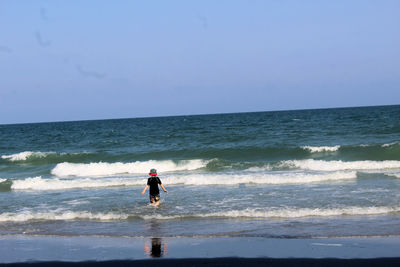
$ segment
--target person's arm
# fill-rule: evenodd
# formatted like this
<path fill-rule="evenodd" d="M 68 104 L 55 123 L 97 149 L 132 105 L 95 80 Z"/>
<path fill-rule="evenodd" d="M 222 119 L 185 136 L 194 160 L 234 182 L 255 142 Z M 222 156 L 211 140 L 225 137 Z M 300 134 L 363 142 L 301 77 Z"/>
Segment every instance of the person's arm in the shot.
<path fill-rule="evenodd" d="M 168 192 L 163 185 L 164 184 L 160 184 L 161 187 L 165 193 L 169 193 Z"/>
<path fill-rule="evenodd" d="M 140 193 L 143 195 L 149 187 L 149 185 L 146 185 L 142 192 Z"/>

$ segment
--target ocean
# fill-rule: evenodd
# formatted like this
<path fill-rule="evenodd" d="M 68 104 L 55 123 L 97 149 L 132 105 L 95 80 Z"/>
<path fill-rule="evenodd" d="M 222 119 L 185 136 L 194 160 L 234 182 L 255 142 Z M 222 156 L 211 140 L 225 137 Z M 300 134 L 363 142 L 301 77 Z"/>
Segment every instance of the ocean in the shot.
<path fill-rule="evenodd" d="M 144 238 L 183 237 L 246 237 L 291 238 L 400 236 L 400 106 L 387 106 L 246 113 L 104 120 L 4 125 L 0 125 L 0 235 L 133 237 Z M 151 168 L 155 168 L 169 194 L 161 193 L 161 205 L 157 207 L 149 205 L 148 194 L 141 195 Z"/>

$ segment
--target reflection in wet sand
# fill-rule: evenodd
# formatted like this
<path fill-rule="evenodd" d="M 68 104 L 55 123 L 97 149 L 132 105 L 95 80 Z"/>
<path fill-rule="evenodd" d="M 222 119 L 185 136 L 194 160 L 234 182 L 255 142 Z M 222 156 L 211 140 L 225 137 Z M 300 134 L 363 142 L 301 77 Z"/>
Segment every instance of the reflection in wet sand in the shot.
<path fill-rule="evenodd" d="M 167 250 L 167 244 L 165 243 L 163 244 L 161 238 L 152 238 L 151 241 L 151 249 L 150 247 L 147 241 L 146 241 L 144 246 L 145 254 L 146 255 L 148 255 L 154 258 L 158 258 L 161 257 L 166 254 Z"/>

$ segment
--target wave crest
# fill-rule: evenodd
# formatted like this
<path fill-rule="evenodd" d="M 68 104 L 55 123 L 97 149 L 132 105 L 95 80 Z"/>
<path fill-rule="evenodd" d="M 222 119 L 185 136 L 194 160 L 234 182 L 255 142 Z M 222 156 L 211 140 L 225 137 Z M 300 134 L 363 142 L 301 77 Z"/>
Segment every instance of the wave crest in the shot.
<path fill-rule="evenodd" d="M 292 160 L 284 161 L 280 163 L 280 167 L 286 167 L 306 170 L 319 171 L 332 171 L 355 170 L 376 170 L 395 169 L 400 168 L 400 161 L 391 160 L 383 161 L 353 161 L 345 162 L 340 160 L 336 161 L 326 161 L 309 159 L 307 160 Z"/>
<path fill-rule="evenodd" d="M 252 209 L 228 211 L 219 212 L 202 215 L 202 217 L 218 217 L 241 218 L 239 217 L 248 218 L 291 218 L 314 217 L 324 217 L 347 216 L 377 215 L 387 214 L 392 213 L 396 213 L 400 212 L 400 207 L 387 207 L 383 206 L 379 207 L 367 207 L 351 206 L 353 207 L 333 208 L 317 208 L 313 209 L 309 208 L 297 209 L 281 209 L 265 211 Z"/>
<path fill-rule="evenodd" d="M 44 179 L 40 177 L 27 178 L 22 180 L 13 180 L 11 187 L 11 189 L 16 190 L 61 190 L 83 188 L 93 188 L 112 187 L 133 186 L 146 185 L 146 179 L 122 178 L 118 178 L 98 179 L 94 178 L 78 179 L 61 179 L 57 178 L 49 179 Z"/>
<path fill-rule="evenodd" d="M 400 172 L 386 172 L 385 175 L 392 176 L 398 178 L 400 178 Z"/>
<path fill-rule="evenodd" d="M 18 153 L 9 155 L 2 155 L 1 157 L 2 159 L 6 159 L 12 161 L 24 161 L 28 159 L 29 158 L 41 158 L 45 157 L 50 154 L 55 154 L 55 152 L 39 152 L 26 151 Z"/>
<path fill-rule="evenodd" d="M 210 213 L 187 215 L 172 215 L 166 216 L 158 214 L 140 216 L 146 220 L 150 220 L 154 219 L 163 220 L 179 219 L 200 217 L 201 218 L 231 218 L 262 219 L 291 219 L 311 217 L 327 217 L 350 216 L 359 216 L 382 215 L 400 212 L 400 207 L 390 207 L 386 206 L 372 207 L 348 206 L 350 207 L 336 208 L 317 208 L 313 209 L 311 208 L 288 208 L 269 210 L 251 209 L 239 210 L 223 211 Z"/>
<path fill-rule="evenodd" d="M 380 147 L 392 147 L 399 146 L 400 144 L 400 143 L 398 140 L 397 142 L 387 143 L 388 144 L 384 144 Z"/>
<path fill-rule="evenodd" d="M 16 222 L 48 220 L 52 221 L 63 220 L 85 220 L 110 221 L 127 220 L 131 218 L 140 218 L 144 220 L 168 220 L 194 218 L 234 218 L 238 219 L 242 218 L 251 219 L 291 219 L 313 217 L 327 217 L 350 216 L 359 216 L 382 215 L 396 213 L 400 213 L 400 207 L 392 206 L 364 207 L 356 206 L 347 206 L 349 207 L 335 208 L 285 208 L 269 210 L 251 209 L 223 211 L 210 213 L 196 214 L 184 214 L 164 215 L 160 214 L 142 215 L 125 213 L 103 212 L 94 213 L 87 211 L 58 211 L 48 212 L 32 211 L 10 212 L 0 213 L 0 222 Z"/>
<path fill-rule="evenodd" d="M 52 169 L 51 173 L 59 177 L 78 176 L 76 177 L 89 176 L 110 176 L 120 174 L 140 174 L 147 173 L 152 168 L 156 168 L 160 172 L 180 171 L 189 170 L 193 170 L 205 167 L 208 161 L 200 160 L 184 160 L 177 162 L 170 160 L 159 161 L 153 160 L 147 161 L 139 161 L 128 163 L 124 163 L 120 162 L 112 163 L 101 162 L 84 164 L 85 163 L 70 163 L 66 162 L 57 164 L 55 168 Z"/>
<path fill-rule="evenodd" d="M 357 173 L 353 171 L 351 172 L 341 172 L 319 173 L 288 172 L 271 173 L 265 174 L 266 173 L 256 174 L 252 173 L 238 174 L 196 174 L 174 177 L 167 177 L 162 180 L 167 184 L 203 185 L 227 185 L 250 184 L 270 184 L 274 185 L 295 184 L 303 184 L 320 182 L 344 180 L 353 179 L 357 178 Z"/>
<path fill-rule="evenodd" d="M 166 175 L 160 178 L 164 184 L 171 185 L 196 185 L 200 186 L 213 185 L 228 185 L 251 184 L 269 184 L 274 185 L 297 184 L 317 183 L 357 179 L 357 173 L 353 171 L 349 172 L 312 173 L 290 172 L 285 172 L 273 174 L 255 174 L 251 173 L 235 174 L 199 174 L 177 175 Z M 86 189 L 97 188 L 135 186 L 144 186 L 148 178 L 129 177 L 123 178 L 119 177 L 101 178 L 53 178 L 45 179 L 39 176 L 25 179 L 12 180 L 12 184 L 8 185 L 8 190 L 64 190 L 82 188 Z"/>
<path fill-rule="evenodd" d="M 302 149 L 306 150 L 312 153 L 330 152 L 334 152 L 339 150 L 340 146 L 338 145 L 334 146 L 303 146 Z"/>
<path fill-rule="evenodd" d="M 25 211 L 27 212 L 22 212 L 16 213 L 12 212 L 0 213 L 0 222 L 21 222 L 33 220 L 97 220 L 104 221 L 125 220 L 128 218 L 128 214 L 108 213 L 94 213 L 86 211 L 76 211 L 54 212 L 33 212 Z"/>

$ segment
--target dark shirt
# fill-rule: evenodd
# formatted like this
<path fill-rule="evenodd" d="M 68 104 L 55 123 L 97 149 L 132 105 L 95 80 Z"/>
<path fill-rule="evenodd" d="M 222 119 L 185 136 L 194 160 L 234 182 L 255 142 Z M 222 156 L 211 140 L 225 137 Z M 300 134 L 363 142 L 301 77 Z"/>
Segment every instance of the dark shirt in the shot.
<path fill-rule="evenodd" d="M 149 190 L 150 195 L 154 196 L 159 195 L 159 189 L 158 184 L 162 184 L 160 179 L 157 177 L 150 177 L 149 179 L 148 177 L 147 185 L 151 186 L 150 187 L 150 192 Z"/>

